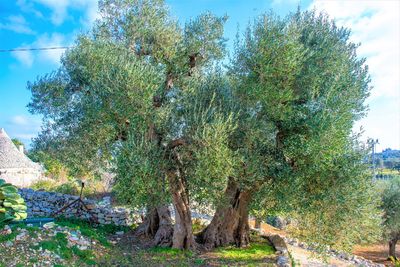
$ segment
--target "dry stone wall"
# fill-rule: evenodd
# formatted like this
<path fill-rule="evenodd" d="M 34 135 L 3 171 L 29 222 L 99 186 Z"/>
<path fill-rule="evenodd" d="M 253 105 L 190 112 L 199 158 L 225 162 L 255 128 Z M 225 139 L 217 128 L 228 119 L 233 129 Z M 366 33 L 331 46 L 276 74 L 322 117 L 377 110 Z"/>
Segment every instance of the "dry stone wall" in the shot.
<path fill-rule="evenodd" d="M 84 209 L 79 208 L 75 205 L 65 210 L 61 215 L 67 217 L 87 220 L 93 217 L 99 224 L 111 224 L 129 226 L 137 222 L 140 216 L 139 213 L 129 209 L 120 207 L 112 207 L 109 202 L 98 202 L 88 199 L 84 199 L 84 203 L 88 207 L 89 212 Z M 79 198 L 78 196 L 71 195 L 52 192 L 40 191 L 36 191 L 32 189 L 25 189 L 25 188 L 18 191 L 24 199 L 27 205 L 28 218 L 37 217 L 51 217 L 59 210 L 73 201 Z"/>

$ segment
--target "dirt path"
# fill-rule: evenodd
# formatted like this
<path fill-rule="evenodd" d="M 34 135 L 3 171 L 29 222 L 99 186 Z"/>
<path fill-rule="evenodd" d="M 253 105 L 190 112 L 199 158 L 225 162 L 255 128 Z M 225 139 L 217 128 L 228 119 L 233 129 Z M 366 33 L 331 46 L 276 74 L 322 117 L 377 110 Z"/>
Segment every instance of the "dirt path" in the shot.
<path fill-rule="evenodd" d="M 362 246 L 356 246 L 353 251 L 353 254 L 360 256 L 378 263 L 380 263 L 384 264 L 388 266 L 392 266 L 391 262 L 387 260 L 388 254 L 388 245 L 386 244 L 374 244 L 376 245 Z M 399 244 L 396 248 L 396 254 L 400 256 L 400 247 Z"/>
<path fill-rule="evenodd" d="M 288 245 L 289 249 L 291 252 L 294 258 L 298 263 L 299 266 L 307 266 L 314 267 L 321 266 L 351 266 L 349 263 L 333 257 L 331 257 L 328 264 L 316 259 L 311 257 L 312 256 L 310 251 L 300 248 L 300 247 Z M 387 255 L 388 249 L 387 244 L 375 244 L 377 245 L 361 246 L 356 246 L 353 251 L 353 255 L 359 256 L 377 263 L 384 264 L 387 266 L 393 266 L 387 259 Z M 261 228 L 264 232 L 274 234 L 278 234 L 282 236 L 287 236 L 287 233 L 283 230 L 278 229 L 272 226 L 265 223 L 261 223 Z M 249 220 L 250 227 L 254 227 L 254 220 Z M 400 255 L 400 246 L 397 246 L 396 254 Z"/>
<path fill-rule="evenodd" d="M 328 262 L 326 263 L 321 260 L 317 259 L 313 257 L 311 252 L 301 248 L 295 246 L 289 245 L 288 244 L 288 248 L 291 254 L 295 261 L 296 265 L 296 266 L 309 267 L 339 267 L 350 266 L 352 265 L 348 263 L 335 258 L 328 258 Z"/>

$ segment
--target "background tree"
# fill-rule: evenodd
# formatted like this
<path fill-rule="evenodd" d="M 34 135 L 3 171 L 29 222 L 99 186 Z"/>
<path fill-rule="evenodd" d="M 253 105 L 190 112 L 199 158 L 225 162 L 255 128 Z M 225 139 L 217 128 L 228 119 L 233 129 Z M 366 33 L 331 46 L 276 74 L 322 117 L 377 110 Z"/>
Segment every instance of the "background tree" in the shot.
<path fill-rule="evenodd" d="M 389 241 L 389 256 L 396 258 L 396 245 L 400 238 L 400 178 L 397 177 L 390 180 L 386 188 L 383 192 L 383 203 L 382 207 L 384 210 L 384 232 L 386 236 Z"/>
<path fill-rule="evenodd" d="M 11 140 L 14 144 L 14 145 L 18 147 L 22 145 L 23 146 L 24 146 L 23 142 L 16 138 L 12 138 Z"/>

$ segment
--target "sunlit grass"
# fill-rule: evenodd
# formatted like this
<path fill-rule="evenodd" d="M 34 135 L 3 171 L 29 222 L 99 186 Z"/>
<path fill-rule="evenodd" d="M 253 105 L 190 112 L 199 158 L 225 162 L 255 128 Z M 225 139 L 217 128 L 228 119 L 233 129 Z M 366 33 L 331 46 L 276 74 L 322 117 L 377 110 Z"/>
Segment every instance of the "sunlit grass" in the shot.
<path fill-rule="evenodd" d="M 239 261 L 256 261 L 261 260 L 270 255 L 275 255 L 275 250 L 271 245 L 265 244 L 258 243 L 252 244 L 246 248 L 240 248 L 232 247 L 220 248 L 215 251 L 215 255 L 226 260 Z"/>

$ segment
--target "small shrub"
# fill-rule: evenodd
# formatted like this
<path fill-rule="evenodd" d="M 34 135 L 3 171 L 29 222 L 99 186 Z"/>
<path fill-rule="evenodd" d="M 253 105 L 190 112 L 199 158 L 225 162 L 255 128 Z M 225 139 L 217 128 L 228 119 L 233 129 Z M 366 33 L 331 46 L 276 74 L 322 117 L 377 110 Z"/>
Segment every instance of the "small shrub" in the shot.
<path fill-rule="evenodd" d="M 56 182 L 52 180 L 48 179 L 44 180 L 39 180 L 32 184 L 30 187 L 35 190 L 41 190 L 50 191 L 48 192 L 54 191 L 54 189 L 56 186 Z"/>
<path fill-rule="evenodd" d="M 4 180 L 0 179 L 0 224 L 13 220 L 21 220 L 26 218 L 27 214 L 26 212 L 27 208 L 24 199 L 20 196 L 16 187 L 10 184 L 5 182 Z"/>
<path fill-rule="evenodd" d="M 58 181 L 51 179 L 47 179 L 45 180 L 40 180 L 32 184 L 30 187 L 35 190 L 42 190 L 50 192 L 56 192 L 64 194 L 79 195 L 81 189 L 80 184 L 76 181 L 70 181 L 64 182 Z M 100 193 L 104 193 L 104 187 L 101 181 L 97 181 L 93 180 L 94 181 L 89 181 L 89 186 L 85 186 L 83 190 L 83 195 L 87 197 L 94 196 Z"/>
<path fill-rule="evenodd" d="M 391 256 L 390 259 L 394 266 L 395 267 L 400 267 L 400 259 L 394 258 L 396 257 Z"/>

